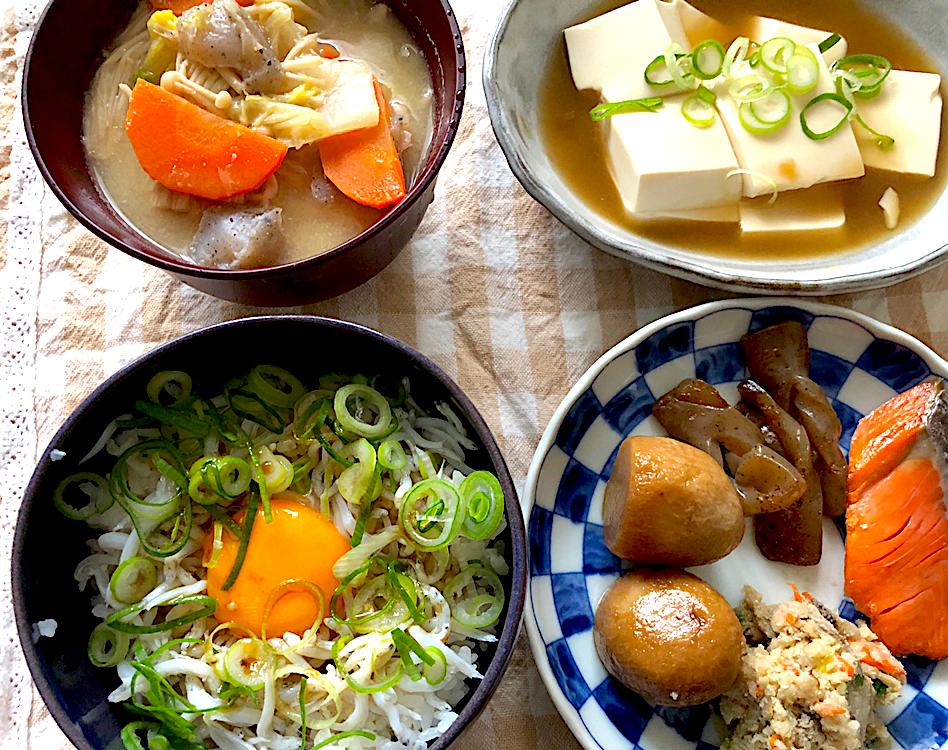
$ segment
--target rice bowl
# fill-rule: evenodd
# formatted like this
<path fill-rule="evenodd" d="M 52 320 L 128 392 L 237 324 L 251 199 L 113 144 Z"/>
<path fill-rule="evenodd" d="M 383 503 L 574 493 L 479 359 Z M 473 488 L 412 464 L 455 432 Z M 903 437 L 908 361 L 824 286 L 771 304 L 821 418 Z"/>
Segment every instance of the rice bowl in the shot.
<path fill-rule="evenodd" d="M 455 399 L 459 391 L 449 388 L 449 411 L 458 415 L 457 424 L 462 425 L 482 450 L 486 445 L 489 453 L 471 452 L 472 470 L 484 467 L 496 472 L 507 496 L 506 520 L 500 520 L 497 530 L 505 542 L 498 548 L 512 565 L 508 573 L 485 541 L 471 543 L 459 536 L 457 542 L 462 543 L 458 550 L 466 561 L 476 557 L 477 565 L 499 565 L 501 577 L 492 576 L 505 600 L 501 607 L 485 607 L 495 610 L 489 619 L 497 619 L 499 640 L 492 642 L 488 632 L 475 633 L 483 628 L 457 628 L 465 642 L 453 642 L 443 652 L 446 669 L 440 678 L 436 668 L 417 655 L 429 648 L 437 649 L 440 638 L 447 640 L 447 629 L 454 629 L 443 603 L 445 596 L 456 603 L 458 594 L 458 581 L 452 591 L 445 584 L 455 576 L 457 563 L 441 568 L 431 562 L 436 555 L 431 554 L 427 569 L 414 569 L 410 557 L 397 552 L 398 547 L 408 548 L 401 541 L 382 550 L 390 555 L 400 580 L 411 579 L 415 590 L 403 585 L 395 588 L 393 610 L 404 611 L 402 593 L 410 591 L 417 606 L 425 607 L 425 614 L 413 622 L 410 616 L 406 621 L 400 614 L 393 619 L 402 620 L 400 628 L 384 628 L 386 635 L 373 631 L 366 622 L 353 622 L 351 602 L 359 593 L 353 586 L 324 602 L 333 605 L 336 619 L 347 623 L 341 628 L 348 637 L 340 644 L 339 631 L 287 632 L 278 638 L 263 633 L 263 639 L 243 626 L 221 629 L 214 635 L 212 646 L 179 640 L 210 633 L 219 622 L 208 616 L 206 598 L 208 582 L 198 573 L 207 553 L 196 531 L 180 552 L 179 558 L 156 566 L 161 569 L 155 587 L 135 607 L 148 610 L 144 620 L 123 604 L 130 598 L 127 594 L 115 601 L 115 585 L 110 586 L 117 563 L 124 549 L 126 558 L 148 556 L 133 548 L 140 542 L 129 542 L 136 537 L 129 529 L 96 533 L 96 550 L 78 555 L 75 540 L 69 539 L 59 518 L 52 518 L 45 512 L 40 516 L 30 512 L 31 503 L 27 503 L 22 515 L 17 543 L 20 552 L 31 547 L 27 540 L 33 532 L 62 540 L 62 560 L 90 557 L 80 567 L 81 577 L 97 580 L 96 617 L 83 613 L 76 604 L 84 598 L 88 610 L 88 591 L 78 599 L 61 584 L 55 590 L 64 589 L 55 604 L 46 598 L 37 585 L 48 591 L 51 577 L 63 581 L 62 563 L 50 561 L 23 569 L 19 554 L 16 555 L 19 625 L 26 655 L 44 697 L 58 722 L 79 747 L 105 747 L 129 720 L 139 718 L 108 706 L 106 699 L 127 698 L 137 673 L 139 703 L 149 703 L 148 692 L 154 693 L 157 682 L 143 676 L 151 665 L 180 690 L 180 694 L 197 711 L 181 710 L 183 716 L 208 708 L 209 698 L 219 706 L 223 702 L 217 692 L 222 687 L 232 691 L 224 700 L 232 700 L 235 691 L 244 693 L 233 702 L 226 717 L 233 722 L 226 724 L 221 732 L 221 717 L 199 717 L 200 736 L 222 746 L 243 747 L 246 738 L 265 734 L 265 741 L 256 740 L 252 746 L 301 746 L 299 699 L 302 694 L 306 698 L 307 747 L 317 746 L 331 735 L 345 742 L 343 746 L 442 747 L 452 741 L 475 714 L 482 708 L 506 663 L 506 656 L 513 644 L 519 619 L 522 584 L 516 584 L 522 574 L 522 528 L 519 518 L 510 519 L 510 500 L 513 497 L 505 470 L 498 470 L 496 460 L 500 457 L 490 443 L 484 443 L 478 418 L 473 419 L 464 404 Z M 152 614 L 160 604 L 187 596 L 191 607 L 204 608 L 203 617 L 194 617 L 188 606 L 175 609 L 160 608 L 163 619 L 175 621 L 172 633 L 132 633 L 133 639 L 141 643 L 137 652 L 133 648 L 117 676 L 114 670 L 94 669 L 85 653 L 84 643 L 95 625 L 123 610 L 118 619 L 143 626 L 146 631 L 151 621 L 161 621 Z M 251 651 L 266 642 L 269 656 L 279 651 L 290 655 L 279 657 L 271 672 L 278 672 L 282 683 L 262 687 L 258 691 L 234 678 L 233 664 L 252 665 L 253 660 L 234 657 L 227 661 L 225 652 L 236 644 Z M 39 470 L 33 485 L 43 484 L 48 494 L 52 483 L 75 471 L 77 462 L 92 441 L 65 440 L 61 432 L 50 448 L 67 454 L 54 462 L 49 450 L 42 462 L 47 468 L 45 482 Z M 420 674 L 405 676 L 402 685 L 361 693 L 349 689 L 346 677 L 361 686 L 379 686 L 382 676 L 391 677 L 397 673 L 402 682 L 402 669 L 413 671 L 404 658 L 407 642 L 409 657 Z M 411 362 L 409 378 L 418 383 L 427 410 L 432 402 L 426 398 L 434 390 L 444 393 L 444 386 Z M 239 332 L 233 329 L 251 327 L 275 332 L 277 320 L 243 321 L 218 327 L 214 338 L 223 340 L 235 335 L 240 338 Z M 356 564 L 355 578 L 365 578 L 369 584 L 393 575 L 388 564 L 369 561 L 368 565 Z M 356 513 L 345 519 L 339 498 L 332 499 L 331 517 L 341 525 L 341 533 L 348 537 L 360 523 Z M 372 540 L 386 525 L 390 539 L 400 533 L 392 521 L 379 524 L 380 515 L 369 520 L 363 532 L 365 541 Z M 32 642 L 32 628 L 43 620 L 55 619 L 58 625 L 52 638 L 42 637 L 35 644 Z M 276 517 L 281 503 L 298 501 L 286 497 L 287 491 L 271 493 L 272 509 Z M 338 329 L 357 329 L 364 338 L 379 337 L 355 326 L 321 320 L 322 325 Z M 191 341 L 177 342 L 178 353 L 198 344 L 193 339 L 208 335 L 207 331 L 188 337 Z M 358 671 L 368 652 L 379 671 Z M 291 327 L 299 334 L 301 327 L 313 326 L 313 319 L 293 319 Z M 370 732 L 377 737 L 354 736 L 347 740 L 339 735 L 348 731 Z M 129 390 L 128 372 L 115 377 L 120 384 L 119 391 Z M 328 340 L 352 335 L 352 330 L 329 331 Z M 306 658 L 322 668 L 322 678 L 306 667 Z M 430 438 L 433 424 L 425 423 L 417 433 Z M 139 741 L 147 741 L 147 731 L 152 728 L 139 724 Z M 195 529 L 208 521 L 202 518 L 203 511 L 195 511 Z M 87 681 L 85 690 L 73 678 L 81 671 Z M 160 649 L 163 642 L 179 641 L 155 656 L 153 649 Z M 379 354 L 380 341 L 369 341 L 371 354 Z M 151 538 L 151 548 L 168 539 L 158 534 Z M 338 679 L 338 702 L 329 683 Z M 301 688 L 301 672 L 308 676 L 309 684 Z M 67 520 L 75 533 L 84 526 Z M 445 592 L 439 601 L 438 588 L 427 581 L 436 582 Z M 486 675 L 483 685 L 468 679 Z M 452 424 L 450 418 L 437 413 L 443 424 Z M 116 506 L 102 515 L 122 513 Z M 29 533 L 25 530 L 28 525 L 35 531 L 41 524 L 47 528 Z M 359 615 L 369 614 L 372 620 L 372 608 L 360 610 Z M 272 607 L 271 616 L 282 606 L 282 600 Z M 79 469 L 95 468 L 93 459 Z M 106 426 L 100 412 L 96 419 L 101 427 Z M 256 704 L 250 692 L 259 692 L 260 699 Z M 401 635 L 393 640 L 391 631 L 400 629 Z M 212 549 L 214 534 L 206 534 Z M 434 668 L 435 672 L 426 680 L 425 672 Z M 111 645 L 102 649 L 105 654 L 111 653 Z M 487 573 L 488 594 L 492 574 Z M 328 714 L 320 716 L 320 711 L 328 706 Z M 74 499 L 73 486 L 66 496 Z M 295 588 L 287 600 L 300 593 Z M 174 650 L 173 658 L 166 658 L 169 650 Z M 155 715 L 143 719 L 155 723 Z M 281 741 L 274 733 L 286 733 Z M 217 533 L 218 540 L 230 532 Z M 114 439 L 113 452 L 120 446 Z M 323 493 L 317 480 L 317 494 Z M 372 597 L 361 597 L 363 604 Z M 33 524 L 25 520 L 33 515 Z M 384 648 L 378 644 L 387 638 Z M 54 683 L 56 692 L 49 690 Z M 271 557 L 285 557 L 274 553 Z M 252 682 L 252 676 L 243 681 Z"/>

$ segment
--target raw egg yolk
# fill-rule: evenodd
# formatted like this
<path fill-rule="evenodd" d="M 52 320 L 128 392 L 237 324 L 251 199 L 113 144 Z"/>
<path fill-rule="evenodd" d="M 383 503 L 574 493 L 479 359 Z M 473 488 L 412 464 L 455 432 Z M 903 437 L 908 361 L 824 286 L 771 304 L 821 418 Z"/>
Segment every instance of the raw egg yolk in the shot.
<path fill-rule="evenodd" d="M 207 570 L 208 594 L 217 600 L 216 618 L 221 622 L 236 622 L 262 637 L 263 620 L 270 594 L 287 581 L 306 581 L 316 585 L 323 593 L 322 612 L 314 591 L 304 586 L 288 586 L 278 593 L 267 618 L 267 637 L 278 637 L 289 631 L 301 635 L 326 615 L 330 598 L 339 583 L 332 573 L 333 564 L 351 547 L 349 542 L 332 523 L 315 510 L 302 504 L 296 495 L 283 493 L 270 499 L 272 521 L 266 522 L 261 504 L 254 522 L 245 557 L 236 582 L 225 592 L 222 588 L 236 560 L 240 540 L 225 530 L 222 536 L 223 547 L 215 565 Z M 210 561 L 213 545 L 213 533 L 205 538 L 204 559 Z M 243 513 L 234 518 L 242 526 Z"/>

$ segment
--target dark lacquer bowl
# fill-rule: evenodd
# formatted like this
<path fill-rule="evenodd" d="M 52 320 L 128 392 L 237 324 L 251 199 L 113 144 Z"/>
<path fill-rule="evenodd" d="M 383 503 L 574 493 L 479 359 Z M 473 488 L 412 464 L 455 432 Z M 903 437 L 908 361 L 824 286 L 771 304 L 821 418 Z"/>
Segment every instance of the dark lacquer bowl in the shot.
<path fill-rule="evenodd" d="M 526 547 L 523 519 L 511 477 L 492 433 L 471 401 L 451 379 L 429 359 L 395 339 L 351 323 L 309 316 L 271 316 L 245 319 L 214 326 L 183 337 L 144 356 L 106 380 L 75 410 L 44 451 L 25 493 L 15 532 L 12 578 L 17 627 L 30 671 L 51 714 L 79 750 L 101 750 L 122 746 L 117 734 L 134 716 L 106 698 L 119 682 L 114 668 L 94 668 L 87 655 L 87 641 L 98 621 L 91 613 L 90 591 L 80 592 L 73 577 L 74 566 L 90 552 L 85 542 L 93 533 L 83 522 L 69 520 L 54 509 L 53 494 L 60 480 L 77 471 L 77 463 L 110 422 L 134 404 L 155 372 L 171 369 L 187 369 L 206 394 L 219 393 L 233 369 L 248 370 L 254 361 L 221 368 L 221 362 L 235 363 L 235 353 L 247 351 L 247 341 L 265 341 L 269 352 L 298 353 L 272 356 L 266 360 L 302 376 L 324 372 L 326 358 L 321 353 L 345 353 L 334 367 L 351 372 L 384 372 L 409 376 L 413 396 L 425 410 L 440 400 L 449 403 L 479 448 L 466 454 L 472 468 L 493 471 L 505 492 L 507 528 L 501 533 L 511 573 L 501 578 L 507 595 L 498 638 L 478 660 L 484 679 L 469 681 L 470 690 L 455 708 L 460 717 L 430 748 L 440 750 L 450 745 L 481 711 L 499 683 L 515 645 L 525 597 Z M 54 636 L 33 639 L 33 625 L 49 618 L 59 623 Z M 58 460 L 51 460 L 54 448 L 66 454 Z"/>
<path fill-rule="evenodd" d="M 383 270 L 407 244 L 433 198 L 436 178 L 459 128 L 466 78 L 465 56 L 459 26 L 447 0 L 385 0 L 414 39 L 427 62 L 434 88 L 433 133 L 423 167 L 404 199 L 362 234 L 316 257 L 270 268 L 250 270 L 219 270 L 194 265 L 143 236 L 99 192 L 89 168 L 81 138 L 84 97 L 109 42 L 126 25 L 136 4 L 133 0 L 100 0 L 94 14 L 85 14 L 78 24 L 74 0 L 52 0 L 37 24 L 26 59 L 22 97 L 27 139 L 44 178 L 66 207 L 87 229 L 131 256 L 162 269 L 187 284 L 216 297 L 257 306 L 290 306 L 330 298 L 355 288 Z"/>

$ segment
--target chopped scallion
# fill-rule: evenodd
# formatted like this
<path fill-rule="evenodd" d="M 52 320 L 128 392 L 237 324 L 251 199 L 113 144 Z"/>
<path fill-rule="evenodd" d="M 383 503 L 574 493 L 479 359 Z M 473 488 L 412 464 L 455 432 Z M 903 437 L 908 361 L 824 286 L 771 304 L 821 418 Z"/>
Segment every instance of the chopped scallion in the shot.
<path fill-rule="evenodd" d="M 824 140 L 837 132 L 848 122 L 849 116 L 853 109 L 853 105 L 844 97 L 835 93 L 824 93 L 813 98 L 803 109 L 800 113 L 801 126 L 805 134 L 813 140 Z M 814 107 L 824 102 L 831 103 L 825 106 L 839 105 L 843 110 L 841 116 L 837 122 L 827 129 L 820 131 L 815 131 L 810 128 L 807 121 L 807 114 Z"/>
<path fill-rule="evenodd" d="M 654 112 L 665 104 L 661 98 L 654 97 L 639 99 L 629 100 L 613 103 L 606 103 L 598 105 L 591 110 L 589 114 L 590 118 L 594 121 L 599 121 L 611 116 L 633 112 Z"/>

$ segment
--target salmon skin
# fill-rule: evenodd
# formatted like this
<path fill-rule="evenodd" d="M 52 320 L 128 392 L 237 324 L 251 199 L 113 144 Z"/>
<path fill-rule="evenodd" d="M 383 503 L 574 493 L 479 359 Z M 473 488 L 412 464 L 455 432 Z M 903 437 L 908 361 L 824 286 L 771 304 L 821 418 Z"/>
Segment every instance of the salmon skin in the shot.
<path fill-rule="evenodd" d="M 847 487 L 845 566 L 845 591 L 859 610 L 870 616 L 872 629 L 893 653 L 901 656 L 913 654 L 935 659 L 948 658 L 948 508 L 945 501 L 948 484 L 948 407 L 943 380 L 924 382 L 889 401 L 859 421 L 851 442 Z"/>

